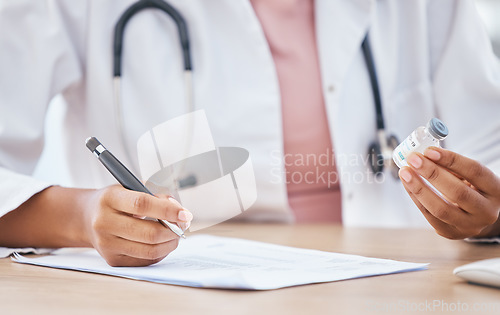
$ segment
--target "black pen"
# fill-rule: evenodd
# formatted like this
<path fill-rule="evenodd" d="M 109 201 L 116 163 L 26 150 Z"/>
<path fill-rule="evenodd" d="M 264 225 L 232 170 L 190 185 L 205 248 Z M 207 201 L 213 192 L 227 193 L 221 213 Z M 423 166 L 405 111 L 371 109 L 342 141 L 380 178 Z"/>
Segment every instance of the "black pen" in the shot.
<path fill-rule="evenodd" d="M 110 152 L 94 137 L 91 137 L 86 140 L 86 145 L 89 150 L 96 155 L 99 160 L 124 188 L 135 191 L 147 193 L 154 196 L 118 159 Z M 176 225 L 165 220 L 157 219 L 160 223 L 171 230 L 180 237 L 186 238 L 181 228 Z"/>

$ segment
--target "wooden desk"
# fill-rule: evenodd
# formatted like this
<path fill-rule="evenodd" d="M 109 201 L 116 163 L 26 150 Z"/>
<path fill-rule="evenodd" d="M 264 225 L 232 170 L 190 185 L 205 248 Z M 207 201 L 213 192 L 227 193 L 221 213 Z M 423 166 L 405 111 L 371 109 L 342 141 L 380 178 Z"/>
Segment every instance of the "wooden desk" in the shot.
<path fill-rule="evenodd" d="M 0 259 L 0 314 L 51 313 L 80 314 L 114 313 L 118 314 L 133 313 L 204 314 L 384 314 L 440 313 L 461 314 L 500 314 L 500 290 L 468 284 L 453 275 L 452 271 L 455 267 L 472 261 L 500 256 L 500 245 L 479 245 L 443 239 L 430 230 L 400 230 L 349 228 L 329 225 L 276 225 L 222 224 L 205 231 L 214 235 L 243 238 L 285 245 L 413 262 L 430 262 L 429 270 L 281 289 L 272 291 L 238 291 L 192 288 L 151 283 L 89 273 L 61 270 L 13 263 L 8 259 Z"/>

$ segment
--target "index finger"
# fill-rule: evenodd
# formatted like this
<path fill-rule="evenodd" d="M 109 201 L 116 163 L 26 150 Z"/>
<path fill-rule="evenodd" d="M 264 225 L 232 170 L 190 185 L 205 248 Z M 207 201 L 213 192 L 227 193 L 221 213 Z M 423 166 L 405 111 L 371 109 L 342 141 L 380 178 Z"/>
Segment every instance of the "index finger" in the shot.
<path fill-rule="evenodd" d="M 146 216 L 152 218 L 166 220 L 172 222 L 189 222 L 192 218 L 192 214 L 180 205 L 176 200 L 169 198 L 159 198 L 145 193 L 133 191 L 121 187 L 117 187 L 110 190 L 105 198 L 110 206 L 116 210 L 140 217 Z"/>
<path fill-rule="evenodd" d="M 487 167 L 476 161 L 451 151 L 435 147 L 429 147 L 424 153 L 425 156 L 439 165 L 457 174 L 462 177 L 480 191 L 489 195 L 497 195 L 500 191 L 500 181 L 496 175 L 489 169 Z"/>

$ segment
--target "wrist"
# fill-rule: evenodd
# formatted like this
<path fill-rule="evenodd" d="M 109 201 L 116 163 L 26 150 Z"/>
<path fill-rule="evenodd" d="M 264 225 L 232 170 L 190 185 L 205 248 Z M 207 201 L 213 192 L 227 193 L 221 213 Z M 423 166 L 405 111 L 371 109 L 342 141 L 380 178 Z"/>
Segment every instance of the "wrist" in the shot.
<path fill-rule="evenodd" d="M 93 247 L 92 238 L 92 214 L 97 205 L 95 201 L 97 198 L 98 190 L 87 189 L 83 189 L 77 191 L 74 197 L 74 202 L 75 206 L 72 217 L 68 219 L 69 225 L 68 234 L 76 247 Z"/>
<path fill-rule="evenodd" d="M 95 190 L 85 189 L 66 188 L 57 186 L 52 186 L 39 198 L 43 198 L 38 202 L 42 205 L 51 207 L 54 214 L 46 218 L 45 223 L 53 226 L 54 231 L 46 231 L 50 242 L 55 243 L 56 247 L 92 247 L 89 237 L 86 220 L 90 207 L 92 195 Z"/>

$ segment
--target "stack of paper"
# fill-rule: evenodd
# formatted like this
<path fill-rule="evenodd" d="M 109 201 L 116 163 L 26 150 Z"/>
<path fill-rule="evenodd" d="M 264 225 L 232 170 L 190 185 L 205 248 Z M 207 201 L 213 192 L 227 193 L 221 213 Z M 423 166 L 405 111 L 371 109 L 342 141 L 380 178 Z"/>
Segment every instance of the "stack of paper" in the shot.
<path fill-rule="evenodd" d="M 16 254 L 13 260 L 17 262 L 59 268 L 91 272 L 162 283 L 198 287 L 233 289 L 266 290 L 306 284 L 326 282 L 378 275 L 425 269 L 427 264 L 412 263 L 342 254 L 295 248 L 239 239 L 218 237 L 205 235 L 197 235 L 181 241 L 179 247 L 160 263 L 146 267 L 110 267 L 95 250 L 59 250 L 48 256 L 37 258 L 27 258 Z"/>

